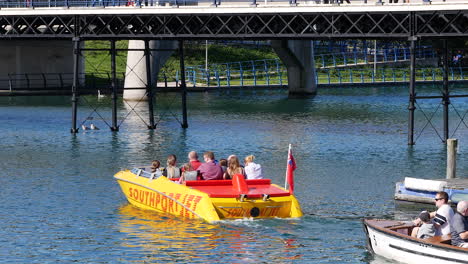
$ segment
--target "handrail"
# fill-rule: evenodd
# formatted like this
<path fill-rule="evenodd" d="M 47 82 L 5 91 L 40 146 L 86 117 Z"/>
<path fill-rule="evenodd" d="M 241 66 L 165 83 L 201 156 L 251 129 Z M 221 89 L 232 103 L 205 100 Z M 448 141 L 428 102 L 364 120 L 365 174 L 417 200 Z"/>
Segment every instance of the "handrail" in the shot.
<path fill-rule="evenodd" d="M 282 85 L 287 82 L 286 69 L 281 65 L 277 64 L 277 68 L 260 68 L 256 67 L 224 70 L 224 71 L 219 70 L 213 71 L 204 69 L 196 72 L 193 68 L 186 72 L 191 77 L 186 80 L 194 87 L 219 87 L 217 88 L 236 86 L 261 86 Z M 316 83 L 322 85 L 326 84 L 330 85 L 341 84 L 386 83 L 409 82 L 409 69 L 403 68 L 381 68 L 376 72 L 371 68 L 348 69 L 344 68 L 323 68 L 316 70 L 315 74 L 316 78 Z M 423 81 L 427 82 L 436 81 L 442 81 L 443 77 L 443 68 L 416 68 L 416 81 Z M 468 81 L 465 77 L 468 72 L 468 67 L 461 67 L 449 67 L 449 81 Z"/>
<path fill-rule="evenodd" d="M 287 83 L 287 72 L 285 68 L 279 64 L 274 68 L 263 68 L 232 70 L 234 69 L 198 72 L 192 70 L 187 72 L 187 85 L 195 87 L 210 87 L 212 88 L 256 86 L 282 86 Z M 336 68 L 334 69 L 323 68 L 325 69 L 316 69 L 315 76 L 316 84 L 323 85 L 356 84 L 404 83 L 409 81 L 409 69 L 403 68 L 382 68 L 375 72 L 371 68 L 351 69 Z M 7 78 L 0 79 L 0 90 L 6 90 L 11 92 L 22 90 L 49 90 L 70 88 L 73 80 L 73 73 L 29 73 L 27 74 L 9 74 Z M 110 79 L 107 72 L 97 72 L 99 73 L 80 74 L 80 82 L 84 90 L 104 90 L 109 89 Z M 416 81 L 434 82 L 443 80 L 443 68 L 416 68 Z M 467 81 L 468 67 L 449 67 L 449 81 Z M 168 77 L 165 72 L 162 72 L 160 77 L 165 81 L 166 89 Z M 118 74 L 124 79 L 126 77 L 124 72 Z M 179 75 L 177 72 L 175 78 L 177 84 Z"/>
<path fill-rule="evenodd" d="M 219 0 L 207 0 L 203 1 L 193 0 L 7 0 L 5 1 L 0 1 L 0 8 L 50 8 L 63 7 L 67 8 L 74 7 L 104 7 L 142 7 L 146 6 L 151 7 L 180 6 L 194 6 L 201 5 L 214 7 L 221 6 L 225 4 L 228 5 L 231 3 L 239 5 L 239 1 Z M 294 7 L 300 4 L 310 5 L 309 1 L 301 0 L 303 1 L 291 0 L 266 2 L 254 0 L 247 0 L 244 5 L 254 7 L 260 4 L 265 5 L 277 5 Z M 313 2 L 317 5 L 343 5 L 343 0 L 320 0 Z M 370 1 L 366 0 L 350 0 L 352 1 L 345 0 L 350 4 L 353 2 L 361 4 L 383 4 L 381 0 L 374 0 Z M 427 4 L 431 0 L 422 0 L 418 1 L 421 5 Z M 411 5 L 418 3 L 412 1 Z M 442 3 L 447 3 L 444 1 L 439 1 Z M 408 3 L 398 3 L 401 4 L 410 4 Z M 388 5 L 392 3 L 384 3 Z"/>
<path fill-rule="evenodd" d="M 374 55 L 375 51 L 373 49 L 364 50 L 351 52 L 325 53 L 314 56 L 316 67 L 320 68 L 325 67 L 334 67 L 356 65 L 370 64 L 374 63 Z M 377 49 L 377 62 L 382 63 L 386 63 L 408 61 L 410 57 L 410 53 L 409 48 L 387 48 L 385 49 Z M 210 64 L 207 68 L 214 70 L 222 70 L 236 68 L 236 65 L 242 66 L 263 67 L 268 64 L 272 64 L 275 65 L 279 59 L 264 59 L 260 60 L 254 60 L 223 63 L 218 63 Z M 430 59 L 436 58 L 436 52 L 431 47 L 422 47 L 417 49 L 416 56 L 419 59 Z M 187 67 L 188 69 L 195 70 L 204 70 L 207 65 L 196 65 Z"/>

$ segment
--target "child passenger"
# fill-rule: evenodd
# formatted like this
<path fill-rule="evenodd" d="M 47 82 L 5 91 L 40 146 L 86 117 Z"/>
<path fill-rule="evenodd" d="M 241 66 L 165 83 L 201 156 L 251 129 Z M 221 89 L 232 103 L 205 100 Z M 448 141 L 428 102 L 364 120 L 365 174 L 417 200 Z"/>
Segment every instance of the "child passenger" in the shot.
<path fill-rule="evenodd" d="M 163 174 L 165 176 L 169 179 L 175 178 L 179 178 L 181 174 L 180 167 L 179 169 L 176 165 L 177 159 L 175 155 L 173 154 L 172 154 L 168 156 L 167 161 L 167 166 L 164 171 Z"/>
<path fill-rule="evenodd" d="M 226 159 L 220 159 L 219 164 L 221 167 L 223 171 L 223 173 L 225 173 L 227 169 L 228 164 L 228 160 Z"/>
<path fill-rule="evenodd" d="M 436 231 L 434 224 L 431 221 L 429 212 L 425 211 L 422 211 L 419 216 L 419 220 L 420 218 L 422 222 L 422 224 L 419 229 L 417 234 L 417 238 L 424 239 L 432 237 L 435 235 Z"/>
<path fill-rule="evenodd" d="M 162 176 L 163 172 L 163 168 L 160 167 L 160 162 L 157 160 L 153 160 L 150 168 L 151 169 L 151 173 L 154 173 L 156 177 Z"/>
<path fill-rule="evenodd" d="M 181 176 L 178 182 L 179 183 L 184 184 L 186 180 L 187 181 L 192 181 L 197 180 L 198 172 L 197 170 L 194 170 L 190 163 L 185 163 L 187 164 L 184 164 Z"/>
<path fill-rule="evenodd" d="M 246 178 L 249 179 L 261 179 L 263 178 L 262 174 L 262 170 L 261 165 L 254 163 L 255 156 L 251 155 L 245 157 L 244 163 L 245 161 L 245 170 Z"/>
<path fill-rule="evenodd" d="M 151 167 L 151 173 L 155 173 L 160 166 L 160 162 L 157 160 L 153 160 L 150 169 Z"/>

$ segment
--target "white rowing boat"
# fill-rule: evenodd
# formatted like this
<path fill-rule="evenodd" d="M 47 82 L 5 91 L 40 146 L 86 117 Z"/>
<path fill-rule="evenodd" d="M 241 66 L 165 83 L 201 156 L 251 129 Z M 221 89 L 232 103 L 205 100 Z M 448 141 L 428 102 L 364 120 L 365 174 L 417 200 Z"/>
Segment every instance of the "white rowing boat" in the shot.
<path fill-rule="evenodd" d="M 368 250 L 377 255 L 404 263 L 413 264 L 444 264 L 463 263 L 468 264 L 468 249 L 450 245 L 450 236 L 438 236 L 427 239 L 418 239 L 410 236 L 413 227 L 412 223 L 388 220 L 368 219 L 363 220 L 365 232 L 367 236 L 367 244 Z"/>

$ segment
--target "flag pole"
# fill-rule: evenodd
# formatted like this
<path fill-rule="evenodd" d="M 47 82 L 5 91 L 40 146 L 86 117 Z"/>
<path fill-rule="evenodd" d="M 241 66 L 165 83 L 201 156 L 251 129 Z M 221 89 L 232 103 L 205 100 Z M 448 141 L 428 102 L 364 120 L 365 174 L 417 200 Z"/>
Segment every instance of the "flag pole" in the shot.
<path fill-rule="evenodd" d="M 291 144 L 289 144 L 288 152 L 287 163 L 285 177 L 285 185 L 284 189 L 287 189 L 287 183 L 288 185 L 287 180 L 288 164 L 290 152 L 291 150 Z"/>

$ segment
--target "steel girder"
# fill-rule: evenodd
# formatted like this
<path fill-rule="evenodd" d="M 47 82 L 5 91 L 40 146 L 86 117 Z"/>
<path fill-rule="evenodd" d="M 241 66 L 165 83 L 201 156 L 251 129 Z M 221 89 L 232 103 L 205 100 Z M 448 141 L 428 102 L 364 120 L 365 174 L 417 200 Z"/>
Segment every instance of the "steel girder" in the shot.
<path fill-rule="evenodd" d="M 343 13 L 282 13 L 260 14 L 178 14 L 156 15 L 63 15 L 17 16 L 12 15 L 0 16 L 0 38 L 6 39 L 17 38 L 40 38 L 69 39 L 75 37 L 86 39 L 309 39 L 348 38 L 406 38 L 412 36 L 420 38 L 436 38 L 459 37 L 467 36 L 468 26 L 468 10 L 456 11 L 415 12 Z"/>

